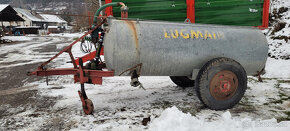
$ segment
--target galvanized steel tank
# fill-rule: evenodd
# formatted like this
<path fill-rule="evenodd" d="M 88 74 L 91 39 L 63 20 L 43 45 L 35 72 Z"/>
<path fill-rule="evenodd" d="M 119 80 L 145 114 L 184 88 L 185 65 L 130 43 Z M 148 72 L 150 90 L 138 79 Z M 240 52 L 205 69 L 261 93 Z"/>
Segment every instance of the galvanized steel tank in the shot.
<path fill-rule="evenodd" d="M 195 71 L 201 69 L 204 64 L 210 60 L 219 57 L 226 57 L 235 60 L 241 64 L 249 75 L 253 75 L 264 68 L 266 62 L 268 51 L 267 41 L 263 33 L 257 29 L 246 27 L 224 26 L 216 25 L 194 24 L 173 23 L 169 22 L 149 21 L 141 21 L 121 20 L 111 19 L 109 22 L 109 29 L 105 36 L 104 45 L 104 53 L 106 64 L 109 70 L 114 70 L 116 75 L 142 62 L 142 71 L 141 75 L 148 76 L 191 76 Z"/>

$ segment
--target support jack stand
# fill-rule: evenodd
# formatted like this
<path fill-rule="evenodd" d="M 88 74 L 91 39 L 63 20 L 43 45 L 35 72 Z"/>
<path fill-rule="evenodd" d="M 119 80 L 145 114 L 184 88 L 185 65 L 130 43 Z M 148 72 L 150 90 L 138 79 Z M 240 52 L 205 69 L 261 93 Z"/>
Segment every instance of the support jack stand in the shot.
<path fill-rule="evenodd" d="M 83 62 L 81 58 L 79 61 L 79 64 L 80 75 L 81 81 L 80 80 L 81 85 L 81 91 L 78 91 L 78 93 L 80 97 L 82 103 L 83 111 L 84 111 L 86 115 L 92 114 L 93 110 L 94 110 L 94 106 L 91 100 L 89 99 L 88 98 L 86 94 L 84 84 L 84 80 L 82 78 L 84 78 L 85 74 L 86 73 L 82 70 L 84 69 L 83 66 Z"/>
<path fill-rule="evenodd" d="M 81 84 L 81 91 L 78 91 L 78 93 L 80 97 L 82 103 L 83 111 L 84 111 L 86 115 L 92 114 L 93 110 L 94 110 L 94 106 L 92 101 L 89 99 L 88 98 L 84 89 L 84 84 Z"/>

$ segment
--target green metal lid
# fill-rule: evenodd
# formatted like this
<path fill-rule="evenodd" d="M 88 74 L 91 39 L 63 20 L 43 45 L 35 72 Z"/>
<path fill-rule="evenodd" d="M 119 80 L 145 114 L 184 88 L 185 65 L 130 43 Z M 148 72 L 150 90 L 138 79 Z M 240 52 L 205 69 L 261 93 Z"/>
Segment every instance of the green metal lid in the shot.
<path fill-rule="evenodd" d="M 263 8 L 264 0 L 195 0 L 195 17 L 196 23 L 215 24 L 231 25 L 248 26 L 258 26 L 262 25 Z M 180 22 L 184 22 L 187 17 L 187 7 L 186 0 L 122 0 L 129 8 L 129 18 L 135 18 L 153 20 L 171 21 Z M 120 17 L 120 8 L 113 8 L 113 15 L 116 17 Z M 112 0 L 113 2 L 117 2 L 117 0 Z"/>

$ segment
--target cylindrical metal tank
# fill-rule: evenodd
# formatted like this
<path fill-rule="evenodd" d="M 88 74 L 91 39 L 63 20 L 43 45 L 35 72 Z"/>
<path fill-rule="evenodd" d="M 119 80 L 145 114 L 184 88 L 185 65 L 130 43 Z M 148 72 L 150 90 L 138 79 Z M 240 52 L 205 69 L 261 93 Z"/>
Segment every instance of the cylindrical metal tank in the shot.
<path fill-rule="evenodd" d="M 241 64 L 249 75 L 253 75 L 264 68 L 267 58 L 268 48 L 266 39 L 263 33 L 258 29 L 247 27 L 225 26 L 198 24 L 189 24 L 165 22 L 153 21 L 141 21 L 121 20 L 111 19 L 109 22 L 109 29 L 105 36 L 104 45 L 105 61 L 109 70 L 114 70 L 116 75 L 138 64 L 142 63 L 142 68 L 141 75 L 150 76 L 191 76 L 194 70 L 200 70 L 204 64 L 210 60 L 219 57 L 226 57 L 235 60 Z"/>

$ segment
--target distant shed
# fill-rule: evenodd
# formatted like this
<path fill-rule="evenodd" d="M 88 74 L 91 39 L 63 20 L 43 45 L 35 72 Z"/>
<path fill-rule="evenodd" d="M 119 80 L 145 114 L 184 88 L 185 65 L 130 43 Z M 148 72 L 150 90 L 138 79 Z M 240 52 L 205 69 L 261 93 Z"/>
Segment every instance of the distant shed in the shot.
<path fill-rule="evenodd" d="M 66 21 L 59 17 L 55 15 L 47 14 L 39 14 L 44 20 L 45 21 L 49 23 L 48 26 L 67 26 L 67 21 Z"/>
<path fill-rule="evenodd" d="M 15 35 L 19 35 L 32 34 L 38 34 L 38 30 L 42 28 L 39 26 L 27 26 L 29 27 L 23 26 L 18 26 L 20 27 L 15 27 L 13 31 L 14 36 Z"/>
<path fill-rule="evenodd" d="M 2 22 L 6 21 L 4 22 L 19 21 L 24 21 L 24 19 L 22 19 L 19 15 L 18 17 L 17 13 L 10 5 L 6 4 L 0 4 L 0 21 Z"/>
<path fill-rule="evenodd" d="M 44 25 L 45 24 L 46 24 L 43 19 L 33 15 L 30 10 L 23 9 L 19 8 L 14 8 L 25 21 L 23 25 L 20 26 L 42 26 L 40 27 L 45 28 Z"/>

